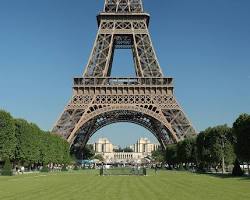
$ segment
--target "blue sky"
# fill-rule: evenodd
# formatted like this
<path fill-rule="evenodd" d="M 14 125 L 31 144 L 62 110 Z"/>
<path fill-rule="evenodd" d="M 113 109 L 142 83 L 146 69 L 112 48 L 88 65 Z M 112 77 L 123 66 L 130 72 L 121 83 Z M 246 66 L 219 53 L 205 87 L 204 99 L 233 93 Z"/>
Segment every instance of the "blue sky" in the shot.
<path fill-rule="evenodd" d="M 202 130 L 210 126 L 226 123 L 230 125 L 241 112 L 250 112 L 250 0 L 242 0 L 144 0 L 144 7 L 152 16 L 150 26 L 151 36 L 162 68 L 166 76 L 175 77 L 175 95 L 198 131 Z M 0 0 L 0 107 L 12 113 L 14 117 L 20 117 L 36 123 L 45 130 L 49 130 L 72 95 L 71 87 L 73 77 L 82 74 L 90 54 L 97 30 L 96 15 L 103 7 L 103 0 Z M 104 135 L 113 138 L 115 143 L 128 144 L 133 143 L 138 136 L 148 133 L 144 129 L 137 126 L 116 124 L 100 130 L 96 136 Z M 113 76 L 127 76 L 133 74 L 131 52 L 119 50 L 115 55 Z M 124 136 L 131 135 L 122 139 L 117 132 Z"/>

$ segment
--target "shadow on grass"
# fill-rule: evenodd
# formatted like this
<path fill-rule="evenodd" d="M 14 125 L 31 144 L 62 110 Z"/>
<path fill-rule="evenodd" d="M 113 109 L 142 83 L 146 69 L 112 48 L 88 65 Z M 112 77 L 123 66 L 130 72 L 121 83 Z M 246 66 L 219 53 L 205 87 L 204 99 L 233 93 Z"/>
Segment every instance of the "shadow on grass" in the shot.
<path fill-rule="evenodd" d="M 230 173 L 227 174 L 206 172 L 194 172 L 186 170 L 167 170 L 165 171 L 172 172 L 170 171 L 175 172 L 181 172 L 185 173 L 185 172 L 187 173 L 200 175 L 204 175 L 218 178 L 225 179 L 232 179 L 245 180 L 249 181 L 250 180 L 250 176 L 245 174 L 246 175 L 240 176 L 234 176 Z"/>
<path fill-rule="evenodd" d="M 198 173 L 196 174 L 201 174 L 205 175 L 219 178 L 224 179 L 230 179 L 228 178 L 233 179 L 246 180 L 250 180 L 250 176 L 244 175 L 240 177 L 241 176 L 234 176 L 231 174 L 226 174 L 216 173 L 218 174 L 214 173 Z"/>

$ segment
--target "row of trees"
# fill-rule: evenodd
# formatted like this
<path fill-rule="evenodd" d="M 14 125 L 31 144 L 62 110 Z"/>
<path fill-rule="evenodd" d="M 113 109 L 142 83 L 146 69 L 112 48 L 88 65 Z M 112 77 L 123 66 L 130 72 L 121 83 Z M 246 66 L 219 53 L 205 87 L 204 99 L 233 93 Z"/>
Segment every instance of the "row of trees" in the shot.
<path fill-rule="evenodd" d="M 0 161 L 4 161 L 9 160 L 15 165 L 23 165 L 29 167 L 41 165 L 46 165 L 51 163 L 56 164 L 68 164 L 71 160 L 69 149 L 69 144 L 59 136 L 54 135 L 49 132 L 42 131 L 36 124 L 30 123 L 25 120 L 21 119 L 15 119 L 8 113 L 0 109 Z"/>
<path fill-rule="evenodd" d="M 134 150 L 129 147 L 124 147 L 126 148 L 119 147 L 118 149 L 114 149 L 114 152 L 127 152 L 125 153 L 134 152 L 132 151 Z"/>
<path fill-rule="evenodd" d="M 166 150 L 166 160 L 170 167 L 176 167 L 176 165 L 183 165 L 188 167 L 193 166 L 197 166 L 201 170 L 208 169 L 212 167 L 216 169 L 219 167 L 222 167 L 223 163 L 226 163 L 226 165 L 230 165 L 234 162 L 236 157 L 234 152 L 231 129 L 225 125 L 219 126 L 207 129 L 199 134 L 196 138 L 188 138 L 177 144 L 168 146 Z"/>
<path fill-rule="evenodd" d="M 166 150 L 165 155 L 166 161 L 170 168 L 175 168 L 184 166 L 187 168 L 195 166 L 198 170 L 202 171 L 206 171 L 212 168 L 216 169 L 220 168 L 225 172 L 225 167 L 239 162 L 243 164 L 245 162 L 248 166 L 249 171 L 250 155 L 250 115 L 244 114 L 237 119 L 233 125 L 233 128 L 231 128 L 226 125 L 209 128 L 202 132 L 195 138 L 188 138 L 181 142 L 177 144 L 169 145 Z"/>
<path fill-rule="evenodd" d="M 79 161 L 80 160 L 89 160 L 96 159 L 102 162 L 104 161 L 104 159 L 103 155 L 99 154 L 95 154 L 95 152 L 93 146 L 94 145 L 88 144 L 83 147 L 79 146 L 78 146 L 71 149 L 71 155 L 73 155 L 74 159 Z"/>

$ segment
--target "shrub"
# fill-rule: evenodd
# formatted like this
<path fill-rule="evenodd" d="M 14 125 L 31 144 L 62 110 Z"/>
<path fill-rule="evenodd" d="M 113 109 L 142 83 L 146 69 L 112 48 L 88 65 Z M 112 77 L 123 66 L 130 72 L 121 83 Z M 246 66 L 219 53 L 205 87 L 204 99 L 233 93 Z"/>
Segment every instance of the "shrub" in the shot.
<path fill-rule="evenodd" d="M 78 166 L 76 164 L 73 169 L 74 170 L 79 170 Z"/>
<path fill-rule="evenodd" d="M 100 176 L 103 176 L 104 172 L 103 166 L 102 168 L 101 166 L 100 172 Z"/>
<path fill-rule="evenodd" d="M 190 166 L 187 164 L 186 163 L 184 169 L 188 171 L 190 170 Z"/>
<path fill-rule="evenodd" d="M 12 176 L 13 174 L 11 164 L 9 159 L 8 158 L 5 162 L 2 172 L 2 175 L 5 176 Z"/>
<path fill-rule="evenodd" d="M 43 173 L 47 173 L 51 170 L 46 166 L 43 166 L 41 170 L 39 171 Z"/>
<path fill-rule="evenodd" d="M 65 172 L 68 171 L 66 164 L 65 166 L 64 164 L 61 171 Z"/>
<path fill-rule="evenodd" d="M 178 168 L 178 171 L 185 171 L 185 169 L 183 165 L 184 164 L 180 164 Z"/>
<path fill-rule="evenodd" d="M 232 173 L 233 176 L 243 176 L 244 174 L 243 170 L 241 169 L 240 164 L 238 160 L 237 158 L 234 164 L 234 167 Z"/>
<path fill-rule="evenodd" d="M 206 173 L 206 169 L 204 163 L 199 163 L 197 167 L 197 172 L 200 173 Z"/>

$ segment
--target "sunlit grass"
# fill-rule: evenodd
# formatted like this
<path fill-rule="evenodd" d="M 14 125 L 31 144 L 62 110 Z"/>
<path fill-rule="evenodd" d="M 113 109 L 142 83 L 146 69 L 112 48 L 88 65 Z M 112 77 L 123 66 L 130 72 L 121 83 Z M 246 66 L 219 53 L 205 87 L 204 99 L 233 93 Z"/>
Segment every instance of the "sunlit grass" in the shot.
<path fill-rule="evenodd" d="M 147 177 L 139 176 L 109 176 L 99 177 L 99 171 L 74 171 L 76 172 L 57 173 L 22 175 L 11 177 L 0 177 L 0 199 L 3 200 L 62 200 L 81 200 L 79 199 L 94 200 L 100 199 L 109 200 L 182 200 L 232 200 L 237 199 L 246 200 L 250 200 L 250 180 L 242 178 L 222 178 L 206 175 L 200 175 L 182 172 L 159 171 L 156 175 L 152 170 Z"/>

